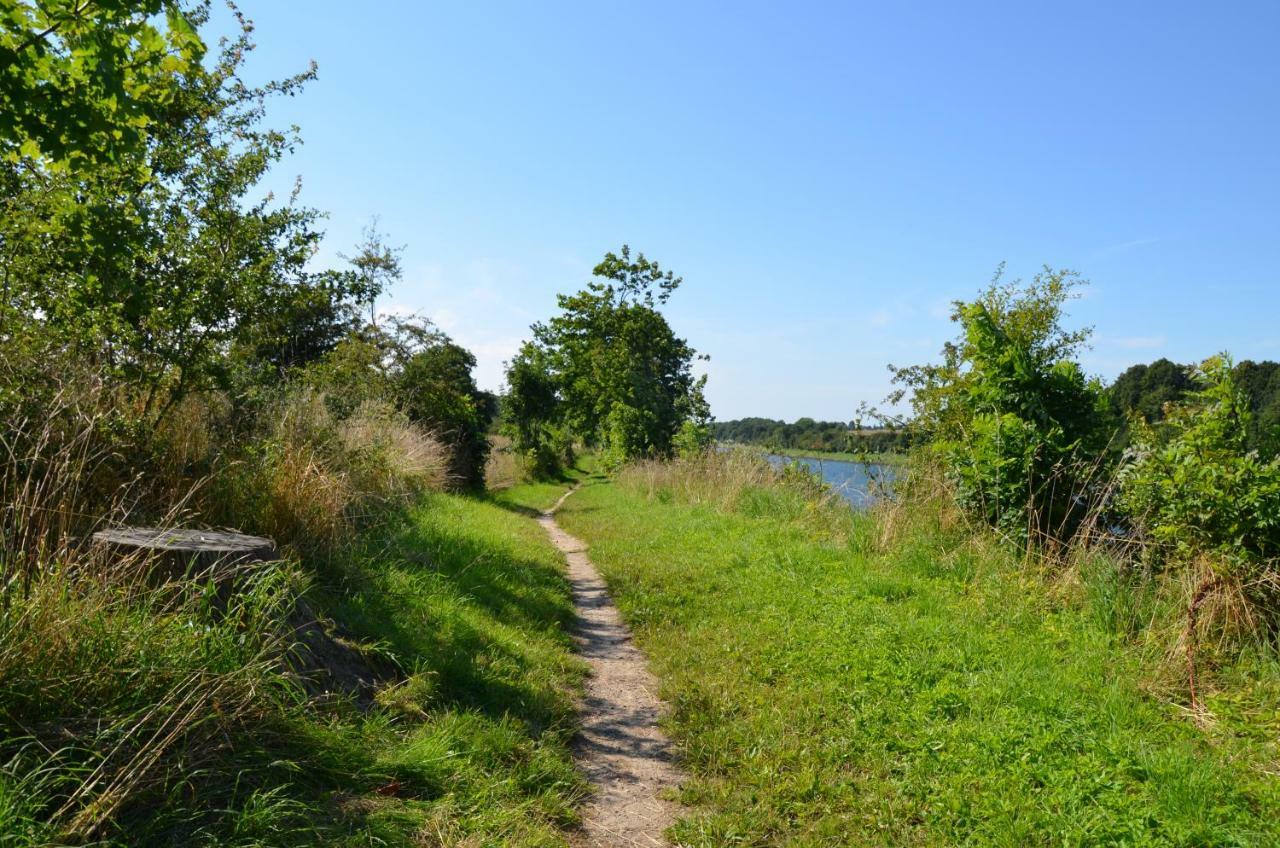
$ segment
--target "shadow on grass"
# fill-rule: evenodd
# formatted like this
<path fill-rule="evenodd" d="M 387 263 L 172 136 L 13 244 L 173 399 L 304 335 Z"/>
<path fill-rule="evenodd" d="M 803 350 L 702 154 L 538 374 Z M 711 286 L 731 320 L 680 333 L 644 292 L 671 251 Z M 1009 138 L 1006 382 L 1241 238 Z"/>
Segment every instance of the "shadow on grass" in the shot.
<path fill-rule="evenodd" d="M 141 834 L 138 844 L 186 844 L 185 837 L 206 827 L 215 833 L 227 830 L 227 812 L 248 809 L 265 797 L 281 809 L 262 818 L 272 821 L 272 844 L 314 844 L 317 831 L 331 835 L 365 833 L 387 844 L 400 844 L 399 825 L 388 822 L 399 801 L 428 802 L 448 796 L 465 806 L 468 792 L 485 799 L 494 791 L 511 793 L 512 817 L 539 798 L 571 796 L 576 790 L 567 746 L 575 725 L 570 631 L 575 617 L 569 589 L 553 550 L 537 551 L 541 530 L 527 536 L 490 500 L 477 497 L 442 500 L 369 530 L 363 549 L 345 561 L 323 565 L 313 595 L 318 607 L 355 639 L 394 659 L 404 676 L 416 675 L 426 686 L 408 712 L 377 706 L 363 713 L 351 698 L 302 704 L 239 730 L 216 768 L 166 790 L 199 801 L 182 804 L 148 804 L 121 816 L 128 832 Z M 446 753 L 414 749 L 447 738 Z M 184 818 L 157 817 L 157 810 L 182 810 Z M 495 800 L 477 806 L 491 819 Z M 291 820 L 297 819 L 298 838 L 286 834 Z"/>
<path fill-rule="evenodd" d="M 363 561 L 356 566 L 344 592 L 331 598 L 330 613 L 363 639 L 384 644 L 406 672 L 424 670 L 434 674 L 436 695 L 433 706 L 477 710 L 496 718 L 517 718 L 537 732 L 564 719 L 564 697 L 546 678 L 539 653 L 570 645 L 567 634 L 575 617 L 568 586 L 554 559 L 537 560 L 510 537 L 495 537 L 466 526 L 445 526 L 410 520 L 399 527 L 377 558 L 392 561 Z M 492 503 L 477 499 L 470 502 L 481 508 Z"/>

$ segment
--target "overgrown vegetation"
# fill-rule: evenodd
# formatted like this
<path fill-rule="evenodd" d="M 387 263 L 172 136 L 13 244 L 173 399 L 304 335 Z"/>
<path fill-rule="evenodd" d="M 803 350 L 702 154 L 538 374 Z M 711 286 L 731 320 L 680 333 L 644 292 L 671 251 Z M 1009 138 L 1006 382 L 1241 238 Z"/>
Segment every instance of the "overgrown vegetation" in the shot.
<path fill-rule="evenodd" d="M 261 192 L 258 182 L 298 139 L 264 125 L 270 100 L 299 92 L 315 71 L 256 87 L 240 76 L 252 48 L 250 23 L 208 55 L 199 34 L 211 12 L 204 2 L 10 3 L 0 14 L 0 459 L 0 844 L 160 845 L 451 844 L 468 841 L 560 846 L 582 789 L 567 754 L 580 669 L 563 632 L 571 610 L 558 556 L 526 518 L 491 503 L 442 492 L 482 486 L 494 400 L 473 382 L 474 357 L 424 320 L 379 317 L 376 299 L 400 277 L 400 255 L 372 227 L 343 268 L 314 269 L 320 213 Z M 88 542 L 92 531 L 116 523 L 230 527 L 275 538 L 280 561 L 226 569 L 169 558 L 121 558 Z"/>
<path fill-rule="evenodd" d="M 1106 390 L 1113 411 L 1122 422 L 1120 444 L 1126 444 L 1127 420 L 1135 415 L 1149 423 L 1157 423 L 1164 418 L 1167 405 L 1177 405 L 1198 387 L 1193 375 L 1199 365 L 1180 365 L 1161 358 L 1153 363 L 1135 365 L 1123 372 Z M 1232 378 L 1245 394 L 1251 415 L 1246 434 L 1247 446 L 1265 456 L 1275 456 L 1280 450 L 1280 363 L 1268 361 L 1257 362 L 1246 360 L 1232 366 Z"/>
<path fill-rule="evenodd" d="M 60 562 L 0 615 L 0 837 L 6 845 L 93 844 L 118 845 L 401 845 L 479 843 L 558 846 L 576 819 L 575 806 L 583 791 L 568 755 L 580 669 L 564 631 L 573 613 L 559 557 L 531 521 L 493 504 L 444 493 L 421 501 L 401 517 L 383 522 L 318 570 L 287 563 L 260 566 L 239 583 L 228 605 L 208 582 L 180 579 L 157 586 L 140 580 L 135 566 Z"/>
<path fill-rule="evenodd" d="M 1181 600 L 1148 624 L 1154 629 L 1175 628 L 1168 648 L 1186 657 L 1186 692 L 1193 712 L 1203 717 L 1196 658 L 1201 643 L 1214 644 L 1225 669 L 1243 651 L 1274 652 L 1280 616 L 1276 597 L 1278 550 L 1275 540 L 1278 480 L 1274 424 L 1257 424 L 1258 403 L 1244 389 L 1239 375 L 1257 376 L 1257 368 L 1237 369 L 1224 354 L 1183 373 L 1164 365 L 1128 372 L 1110 391 L 1085 377 L 1074 359 L 1089 331 L 1065 329 L 1063 308 L 1080 282 L 1072 273 L 1047 270 L 1028 284 L 996 282 L 973 303 L 956 303 L 954 317 L 963 330 L 959 339 L 945 347 L 943 363 L 898 369 L 897 378 L 915 413 L 911 422 L 966 516 L 992 528 L 1032 557 L 1062 562 L 1081 555 L 1103 559 L 1115 581 L 1109 591 L 1134 594 L 1138 606 L 1143 593 L 1177 593 Z M 1117 420 L 1117 409 L 1129 409 L 1128 420 Z"/>
<path fill-rule="evenodd" d="M 200 35 L 211 15 L 204 0 L 0 2 L 0 843 L 19 845 L 563 844 L 583 791 L 567 751 L 581 671 L 565 634 L 573 610 L 558 556 L 527 517 L 557 500 L 582 448 L 617 478 L 570 501 L 568 525 L 587 538 L 663 678 L 684 756 L 697 775 L 684 798 L 702 809 L 677 827 L 688 844 L 1275 844 L 1277 643 L 1280 622 L 1280 366 L 1214 357 L 1190 370 L 1163 361 L 1133 369 L 1105 388 L 1076 362 L 1090 332 L 1068 327 L 1064 310 L 1082 280 L 1049 268 L 1026 284 L 997 279 L 973 301 L 954 305 L 960 332 L 938 362 L 895 371 L 912 420 L 874 431 L 845 423 L 744 421 L 712 427 L 695 351 L 660 311 L 683 280 L 627 247 L 608 255 L 508 364 L 500 439 L 489 433 L 500 403 L 474 383 L 475 357 L 424 319 L 380 316 L 377 301 L 401 276 L 401 255 L 373 225 L 341 267 L 316 268 L 322 213 L 263 191 L 261 181 L 300 139 L 266 122 L 271 101 L 302 92 L 316 68 L 258 86 L 243 79 L 253 26 L 232 6 L 241 30 L 211 51 Z M 754 452 L 710 450 L 715 434 L 780 449 L 915 450 L 889 501 L 857 515 L 800 468 L 773 469 Z M 275 538 L 280 560 L 221 569 L 169 558 L 122 558 L 90 543 L 93 530 L 116 523 L 231 527 Z"/>

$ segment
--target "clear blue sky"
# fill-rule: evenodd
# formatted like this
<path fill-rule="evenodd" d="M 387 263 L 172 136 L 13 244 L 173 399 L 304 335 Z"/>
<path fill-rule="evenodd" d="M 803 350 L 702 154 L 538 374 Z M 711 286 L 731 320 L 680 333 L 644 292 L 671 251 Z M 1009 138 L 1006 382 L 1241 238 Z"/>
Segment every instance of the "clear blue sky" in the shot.
<path fill-rule="evenodd" d="M 579 288 L 599 255 L 626 242 L 686 277 L 667 312 L 677 331 L 710 356 L 708 393 L 717 417 L 850 418 L 860 401 L 878 401 L 888 389 L 886 364 L 924 361 L 953 333 L 946 304 L 977 292 L 1003 259 L 1014 276 L 1030 276 L 1044 263 L 1075 268 L 1094 282 L 1071 318 L 1097 328 L 1086 369 L 1109 378 L 1134 361 L 1198 359 L 1225 347 L 1239 358 L 1280 358 L 1280 3 L 643 3 L 452 3 L 241 0 L 259 28 L 249 76 L 281 75 L 318 61 L 319 78 L 302 97 L 274 104 L 274 120 L 299 123 L 307 144 L 278 171 L 278 187 L 302 175 L 305 202 L 330 212 L 326 255 L 350 248 L 371 215 L 405 251 L 406 279 L 384 306 L 423 311 L 479 355 L 481 382 L 492 389 L 530 323 L 554 312 L 554 293 Z"/>

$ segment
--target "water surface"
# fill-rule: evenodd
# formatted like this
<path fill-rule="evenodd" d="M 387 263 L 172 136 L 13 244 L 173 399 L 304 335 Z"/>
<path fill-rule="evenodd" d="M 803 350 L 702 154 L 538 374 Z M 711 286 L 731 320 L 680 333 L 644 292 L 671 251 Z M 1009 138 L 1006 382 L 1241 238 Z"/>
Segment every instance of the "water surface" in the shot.
<path fill-rule="evenodd" d="M 895 469 L 890 464 L 866 463 L 824 458 L 783 456 L 771 454 L 766 459 L 777 468 L 790 463 L 797 463 L 819 475 L 823 481 L 858 509 L 866 508 L 876 500 L 876 488 L 892 481 Z"/>

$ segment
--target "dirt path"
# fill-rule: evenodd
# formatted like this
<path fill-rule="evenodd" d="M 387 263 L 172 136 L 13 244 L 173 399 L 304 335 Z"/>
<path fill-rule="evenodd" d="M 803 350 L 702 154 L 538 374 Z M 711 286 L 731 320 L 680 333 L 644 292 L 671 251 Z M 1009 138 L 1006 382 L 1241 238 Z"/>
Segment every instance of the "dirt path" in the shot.
<path fill-rule="evenodd" d="M 576 486 L 538 519 L 554 543 L 565 555 L 578 618 L 576 640 L 593 671 L 582 706 L 582 727 L 573 749 L 577 765 L 595 788 L 595 794 L 583 812 L 585 839 L 579 844 L 592 848 L 619 846 L 666 846 L 662 833 L 675 820 L 675 804 L 658 797 L 661 790 L 677 787 L 683 778 L 674 765 L 669 742 L 656 725 L 662 710 L 655 680 L 647 670 L 646 658 L 632 643 L 630 633 L 609 596 L 606 585 L 585 553 L 586 544 L 563 531 L 552 517 Z"/>

